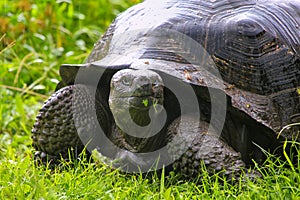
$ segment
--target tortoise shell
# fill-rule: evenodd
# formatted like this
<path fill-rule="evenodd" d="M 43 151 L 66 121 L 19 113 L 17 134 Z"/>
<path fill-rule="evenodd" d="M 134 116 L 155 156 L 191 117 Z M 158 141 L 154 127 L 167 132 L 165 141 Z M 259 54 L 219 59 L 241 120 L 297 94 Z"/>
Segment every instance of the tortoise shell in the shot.
<path fill-rule="evenodd" d="M 231 100 L 231 105 L 267 127 L 277 133 L 286 125 L 300 121 L 300 5 L 300 1 L 294 0 L 281 1 L 277 0 L 249 0 L 245 1 L 237 0 L 147 0 L 129 9 L 117 17 L 105 34 L 95 45 L 93 50 L 83 66 L 87 68 L 93 67 L 112 68 L 116 69 L 129 68 L 154 69 L 178 78 L 191 84 L 222 89 Z M 61 67 L 60 71 L 64 84 L 70 84 L 75 78 L 76 72 L 67 65 Z"/>

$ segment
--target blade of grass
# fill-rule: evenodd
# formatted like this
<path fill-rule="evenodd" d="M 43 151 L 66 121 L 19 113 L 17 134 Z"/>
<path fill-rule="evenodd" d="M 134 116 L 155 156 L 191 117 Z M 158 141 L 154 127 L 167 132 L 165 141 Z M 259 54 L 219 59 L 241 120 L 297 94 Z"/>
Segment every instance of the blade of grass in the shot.
<path fill-rule="evenodd" d="M 163 198 L 165 184 L 164 179 L 165 181 L 165 169 L 163 166 L 162 170 L 160 184 L 160 190 L 161 198 Z"/>
<path fill-rule="evenodd" d="M 16 74 L 14 81 L 14 85 L 16 85 L 19 79 L 19 74 L 20 76 L 21 71 L 27 60 L 28 59 L 35 54 L 32 52 L 28 54 L 21 60 L 21 61 Z"/>
<path fill-rule="evenodd" d="M 283 131 L 293 126 L 299 126 L 300 124 L 298 121 L 297 123 L 295 123 L 289 124 L 283 127 L 278 134 L 277 139 L 279 138 Z"/>
<path fill-rule="evenodd" d="M 12 42 L 3 49 L 0 51 L 0 55 L 5 51 L 10 48 L 14 46 L 16 43 L 16 41 L 14 41 Z M 3 35 L 0 39 L 0 41 L 4 38 Z M 5 35 L 4 34 L 4 36 L 5 36 Z"/>
<path fill-rule="evenodd" d="M 20 88 L 12 86 L 4 85 L 0 84 L 0 88 L 1 87 L 12 90 L 24 93 L 27 93 L 28 94 L 37 96 L 43 99 L 47 99 L 48 97 L 48 96 L 38 93 L 28 90 L 27 90 Z"/>
<path fill-rule="evenodd" d="M 294 173 L 295 171 L 295 169 L 287 153 L 286 154 L 286 149 L 288 141 L 286 139 L 283 146 L 283 152 L 285 157 L 291 168 Z"/>

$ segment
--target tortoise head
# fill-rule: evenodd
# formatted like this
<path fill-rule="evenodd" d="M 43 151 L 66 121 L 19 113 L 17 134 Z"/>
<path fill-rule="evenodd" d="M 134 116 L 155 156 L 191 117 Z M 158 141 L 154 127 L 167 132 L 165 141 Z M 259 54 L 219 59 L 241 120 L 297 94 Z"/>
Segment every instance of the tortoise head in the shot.
<path fill-rule="evenodd" d="M 140 127 L 145 127 L 151 123 L 157 116 L 161 114 L 164 96 L 163 95 L 163 89 L 164 85 L 161 77 L 157 73 L 150 70 L 145 70 L 123 69 L 114 74 L 111 80 L 109 99 L 109 106 L 114 117 L 116 123 L 118 127 L 129 134 L 128 131 L 130 132 L 136 125 Z"/>

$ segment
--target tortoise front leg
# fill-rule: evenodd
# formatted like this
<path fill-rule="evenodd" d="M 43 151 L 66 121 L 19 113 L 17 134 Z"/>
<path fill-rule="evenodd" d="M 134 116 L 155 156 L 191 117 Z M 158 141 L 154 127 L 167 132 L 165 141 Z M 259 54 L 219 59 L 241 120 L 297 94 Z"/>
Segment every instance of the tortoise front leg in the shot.
<path fill-rule="evenodd" d="M 84 146 L 78 134 L 86 134 L 89 128 L 93 128 L 93 122 L 97 121 L 97 119 L 95 120 L 91 114 L 96 104 L 96 108 L 98 120 L 107 121 L 107 112 L 99 100 L 95 99 L 91 94 L 88 86 L 80 85 L 70 85 L 59 90 L 55 93 L 46 101 L 36 117 L 36 121 L 33 127 L 32 132 L 33 147 L 36 149 L 35 158 L 36 161 L 41 161 L 45 163 L 50 160 L 52 164 L 56 164 L 62 159 L 77 158 L 84 148 Z M 109 122 L 103 124 L 108 126 Z"/>
<path fill-rule="evenodd" d="M 234 178 L 238 179 L 242 172 L 246 169 L 245 164 L 241 159 L 240 153 L 237 152 L 223 141 L 215 134 L 208 131 L 209 124 L 207 122 L 196 119 L 191 116 L 182 116 L 180 123 L 180 117 L 172 123 L 168 129 L 168 134 L 170 138 L 169 145 L 169 153 L 175 161 L 172 165 L 174 170 L 178 172 L 187 178 L 196 178 L 204 171 L 201 168 L 204 164 L 209 174 L 214 174 L 219 172 L 220 174 L 225 176 L 230 179 Z"/>

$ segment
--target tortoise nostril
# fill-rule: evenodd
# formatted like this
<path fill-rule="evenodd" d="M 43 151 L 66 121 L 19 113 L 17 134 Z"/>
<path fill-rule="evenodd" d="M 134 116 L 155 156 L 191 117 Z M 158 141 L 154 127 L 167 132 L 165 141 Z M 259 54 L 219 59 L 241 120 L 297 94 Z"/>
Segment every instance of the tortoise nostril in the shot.
<path fill-rule="evenodd" d="M 140 76 L 142 77 L 137 78 L 136 82 L 139 86 L 150 85 L 150 79 L 144 76 Z"/>
<path fill-rule="evenodd" d="M 151 90 L 151 84 L 143 84 L 145 85 L 141 85 L 140 87 L 143 91 L 147 91 L 150 92 Z"/>
<path fill-rule="evenodd" d="M 140 76 L 142 77 L 138 77 L 135 81 L 135 85 L 137 90 L 147 92 L 151 91 L 151 83 L 150 79 L 144 76 Z"/>

